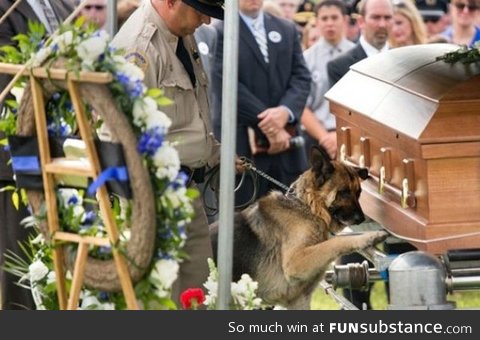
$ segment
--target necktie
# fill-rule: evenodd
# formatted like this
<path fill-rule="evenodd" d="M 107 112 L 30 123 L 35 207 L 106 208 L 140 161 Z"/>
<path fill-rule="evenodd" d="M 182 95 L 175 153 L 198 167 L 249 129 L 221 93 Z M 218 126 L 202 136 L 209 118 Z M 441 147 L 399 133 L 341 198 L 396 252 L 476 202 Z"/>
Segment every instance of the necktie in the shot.
<path fill-rule="evenodd" d="M 265 31 L 262 26 L 262 23 L 258 18 L 253 21 L 253 30 L 254 36 L 266 63 L 268 63 L 269 62 L 267 41 Z"/>
<path fill-rule="evenodd" d="M 50 31 L 50 33 L 52 33 L 58 29 L 59 25 L 58 19 L 57 18 L 50 5 L 50 3 L 48 4 L 43 0 L 38 0 L 39 3 L 43 11 L 49 27 Z"/>
<path fill-rule="evenodd" d="M 178 58 L 182 63 L 184 67 L 188 74 L 193 86 L 195 87 L 196 80 L 192 62 L 191 61 L 189 54 L 184 45 L 182 37 L 179 37 L 178 43 L 177 45 L 176 54 Z"/>

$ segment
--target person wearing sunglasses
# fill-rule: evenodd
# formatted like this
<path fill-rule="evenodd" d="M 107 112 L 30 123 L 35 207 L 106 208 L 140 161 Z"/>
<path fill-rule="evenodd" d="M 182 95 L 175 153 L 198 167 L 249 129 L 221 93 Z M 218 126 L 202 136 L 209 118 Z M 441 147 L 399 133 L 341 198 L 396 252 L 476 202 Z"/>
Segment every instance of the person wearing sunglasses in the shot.
<path fill-rule="evenodd" d="M 86 18 L 87 23 L 92 23 L 96 25 L 99 29 L 105 27 L 107 19 L 107 0 L 89 0 L 85 6 L 80 13 L 80 15 Z"/>
<path fill-rule="evenodd" d="M 479 14 L 480 4 L 480 0 L 451 0 L 449 7 L 451 15 L 452 25 L 445 30 L 441 35 L 445 37 L 449 42 L 470 47 L 480 40 L 480 28 L 475 25 Z"/>

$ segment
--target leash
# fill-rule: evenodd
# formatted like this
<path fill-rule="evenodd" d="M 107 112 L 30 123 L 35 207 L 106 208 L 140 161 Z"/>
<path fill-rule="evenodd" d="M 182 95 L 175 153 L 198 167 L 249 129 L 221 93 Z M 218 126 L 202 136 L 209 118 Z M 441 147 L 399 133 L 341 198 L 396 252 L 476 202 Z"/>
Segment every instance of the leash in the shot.
<path fill-rule="evenodd" d="M 247 158 L 243 156 L 239 158 L 241 159 L 239 160 L 243 161 L 243 166 L 245 170 L 252 171 L 266 179 L 279 187 L 284 190 L 286 194 L 290 192 L 292 188 L 284 184 L 260 170 L 255 167 L 253 161 L 252 161 Z"/>
<path fill-rule="evenodd" d="M 258 179 L 257 175 L 260 176 L 274 184 L 285 191 L 285 196 L 290 198 L 293 193 L 293 186 L 289 187 L 271 176 L 255 167 L 253 161 L 243 156 L 239 158 L 243 162 L 241 166 L 246 170 L 242 174 L 239 182 L 233 192 L 237 192 L 244 183 L 247 176 L 250 176 L 253 184 L 253 193 L 249 200 L 244 203 L 235 206 L 235 210 L 241 210 L 252 204 L 256 198 L 258 190 Z M 207 216 L 215 216 L 218 212 L 218 208 L 210 206 L 206 201 L 206 193 L 209 187 L 211 188 L 215 195 L 216 200 L 218 204 L 218 196 L 216 188 L 215 181 L 218 180 L 219 170 L 219 166 L 217 165 L 206 172 L 205 177 L 206 178 L 202 192 L 202 195 Z"/>

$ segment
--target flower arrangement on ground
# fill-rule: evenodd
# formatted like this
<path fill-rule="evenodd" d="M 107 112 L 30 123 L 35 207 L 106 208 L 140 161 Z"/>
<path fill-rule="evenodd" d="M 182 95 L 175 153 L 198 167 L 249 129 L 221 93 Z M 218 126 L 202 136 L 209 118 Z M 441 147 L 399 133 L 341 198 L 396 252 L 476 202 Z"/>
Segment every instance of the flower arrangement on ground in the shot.
<path fill-rule="evenodd" d="M 198 288 L 194 288 L 188 289 L 182 293 L 181 298 L 182 304 L 184 309 L 196 309 L 202 304 L 208 309 L 216 309 L 217 298 L 218 294 L 218 280 L 219 278 L 218 271 L 213 260 L 209 257 L 208 261 L 209 269 L 209 276 L 204 286 L 207 291 L 207 295 L 205 296 L 202 289 Z M 261 298 L 257 297 L 258 282 L 252 280 L 252 278 L 247 274 L 243 274 L 238 282 L 231 282 L 231 300 L 230 309 L 235 310 L 259 310 L 268 308 L 269 306 L 263 302 Z M 281 309 L 280 307 L 275 309 Z"/>
<path fill-rule="evenodd" d="M 29 24 L 30 34 L 17 36 L 18 48 L 7 46 L 1 47 L 2 54 L 1 61 L 18 64 L 27 64 L 32 67 L 43 66 L 50 67 L 59 60 L 63 61 L 67 70 L 76 72 L 83 71 L 110 72 L 114 79 L 108 86 L 117 106 L 128 118 L 137 137 L 137 148 L 148 170 L 156 199 L 156 233 L 154 257 L 144 278 L 136 284 L 135 291 L 140 307 L 144 309 L 174 309 L 175 305 L 170 298 L 171 287 L 177 276 L 180 262 L 184 256 L 182 249 L 186 239 L 185 225 L 190 222 L 193 214 L 192 201 L 199 193 L 186 187 L 187 177 L 180 171 L 180 161 L 174 144 L 165 139 L 171 120 L 158 107 L 170 104 L 160 89 L 147 89 L 143 83 L 143 71 L 125 60 L 118 51 L 109 46 L 109 38 L 107 32 L 95 30 L 92 26 L 85 27 L 82 17 L 72 25 L 61 27 L 59 33 L 48 40 L 44 40 L 45 31 L 42 25 Z M 7 257 L 7 270 L 21 277 L 19 283 L 31 288 L 38 309 L 58 309 L 51 245 L 41 235 L 31 240 L 24 248 L 29 257 L 29 263 L 10 253 Z M 106 233 L 96 200 L 83 189 L 66 188 L 58 190 L 57 200 L 59 209 L 61 229 L 84 235 L 105 237 Z M 77 131 L 75 114 L 67 91 L 60 90 L 48 99 L 46 106 L 49 136 L 70 137 Z M 81 295 L 80 309 L 122 309 L 126 307 L 122 293 L 108 293 L 83 288 Z M 113 209 L 121 237 L 117 246 L 121 250 L 129 239 L 128 225 L 131 209 L 128 200 L 116 197 L 113 201 Z M 7 109 L 0 122 L 0 128 L 8 137 L 16 134 L 16 115 L 25 82 L 19 82 L 15 89 L 16 100 L 7 100 Z M 91 247 L 89 255 L 101 259 L 111 258 L 111 247 Z M 85 103 L 88 115 L 100 132 L 104 127 L 100 116 Z M 27 225 L 37 225 L 47 218 L 44 212 L 28 218 Z M 25 194 L 17 195 L 15 200 L 25 200 Z"/>

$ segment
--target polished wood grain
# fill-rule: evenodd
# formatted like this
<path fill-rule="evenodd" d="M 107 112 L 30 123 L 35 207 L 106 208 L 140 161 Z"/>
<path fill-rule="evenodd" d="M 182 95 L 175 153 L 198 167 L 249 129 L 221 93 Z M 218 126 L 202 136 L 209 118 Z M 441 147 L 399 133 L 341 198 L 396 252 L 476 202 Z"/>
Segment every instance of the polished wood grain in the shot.
<path fill-rule="evenodd" d="M 368 167 L 371 177 L 362 184 L 361 204 L 366 214 L 400 237 L 404 238 L 420 249 L 439 254 L 450 249 L 471 248 L 480 248 L 480 66 L 459 64 L 451 65 L 435 58 L 454 47 L 445 43 L 428 47 L 422 46 L 396 49 L 359 62 L 326 94 L 332 112 L 336 116 L 338 145 L 347 144 L 345 161 Z"/>

